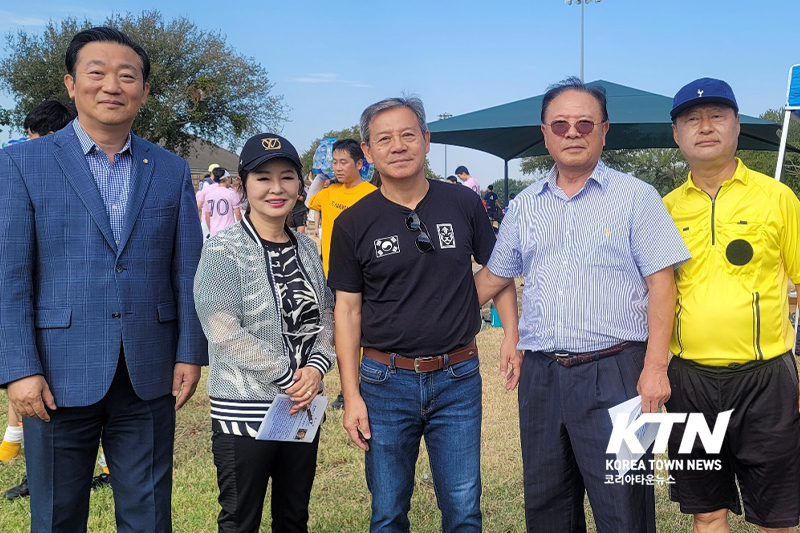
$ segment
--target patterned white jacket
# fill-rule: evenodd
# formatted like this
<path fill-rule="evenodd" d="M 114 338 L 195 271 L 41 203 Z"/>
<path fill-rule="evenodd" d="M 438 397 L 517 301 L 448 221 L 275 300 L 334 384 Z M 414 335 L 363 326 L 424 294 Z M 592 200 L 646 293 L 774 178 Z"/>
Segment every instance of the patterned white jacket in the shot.
<path fill-rule="evenodd" d="M 289 364 L 289 355 L 283 339 L 281 308 L 271 268 L 257 234 L 247 219 L 243 218 L 240 224 L 235 224 L 216 234 L 205 243 L 194 283 L 195 304 L 209 347 L 209 372 L 207 388 L 210 397 L 232 400 L 271 402 L 275 396 L 292 383 L 293 373 Z M 287 227 L 286 232 L 296 249 L 301 272 L 314 288 L 319 306 L 320 329 L 306 364 L 321 370 L 323 375 L 332 368 L 335 358 L 333 343 L 333 296 L 326 283 L 316 244 L 307 236 L 293 232 Z"/>

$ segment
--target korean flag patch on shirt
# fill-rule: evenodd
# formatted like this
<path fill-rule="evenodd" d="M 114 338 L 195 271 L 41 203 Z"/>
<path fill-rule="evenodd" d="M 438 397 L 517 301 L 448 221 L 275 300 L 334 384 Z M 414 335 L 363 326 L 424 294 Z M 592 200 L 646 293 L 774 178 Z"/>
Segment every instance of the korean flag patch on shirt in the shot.
<path fill-rule="evenodd" d="M 380 258 L 386 255 L 396 254 L 400 251 L 398 238 L 397 234 L 393 236 L 375 239 L 374 244 L 376 257 Z"/>

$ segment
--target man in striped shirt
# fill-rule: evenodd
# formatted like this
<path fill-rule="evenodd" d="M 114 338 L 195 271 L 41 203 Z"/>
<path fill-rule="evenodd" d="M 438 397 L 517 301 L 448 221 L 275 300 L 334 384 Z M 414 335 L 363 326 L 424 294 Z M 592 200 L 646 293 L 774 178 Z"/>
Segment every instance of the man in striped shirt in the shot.
<path fill-rule="evenodd" d="M 600 159 L 609 125 L 604 91 L 572 77 L 549 89 L 542 102 L 542 129 L 547 149 L 556 163 L 546 178 L 527 187 L 510 205 L 488 266 L 497 283 L 523 274 L 525 278 L 518 348 L 525 351 L 519 384 L 520 417 L 527 529 L 539 532 L 586 531 L 583 502 L 588 491 L 598 532 L 655 532 L 653 487 L 642 483 L 624 483 L 614 479 L 615 470 L 606 470 L 606 461 L 617 457 L 605 453 L 613 426 L 607 409 L 640 394 L 644 412 L 656 412 L 671 395 L 666 373 L 669 341 L 675 306 L 673 267 L 690 257 L 655 188 L 631 176 L 608 168 Z M 653 473 L 646 462 L 636 473 Z"/>

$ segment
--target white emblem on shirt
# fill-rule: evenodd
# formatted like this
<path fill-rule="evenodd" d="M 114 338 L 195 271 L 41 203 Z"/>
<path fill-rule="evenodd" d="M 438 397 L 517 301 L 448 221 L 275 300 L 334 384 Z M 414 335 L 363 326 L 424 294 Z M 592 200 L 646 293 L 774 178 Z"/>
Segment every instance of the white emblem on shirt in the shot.
<path fill-rule="evenodd" d="M 452 225 L 453 224 L 447 223 L 443 224 L 437 224 L 437 228 L 439 239 L 440 244 L 440 248 L 456 248 L 454 233 Z"/>
<path fill-rule="evenodd" d="M 400 252 L 398 237 L 397 235 L 393 235 L 393 236 L 375 239 L 374 244 L 376 257 L 380 258 L 386 255 L 396 254 Z"/>

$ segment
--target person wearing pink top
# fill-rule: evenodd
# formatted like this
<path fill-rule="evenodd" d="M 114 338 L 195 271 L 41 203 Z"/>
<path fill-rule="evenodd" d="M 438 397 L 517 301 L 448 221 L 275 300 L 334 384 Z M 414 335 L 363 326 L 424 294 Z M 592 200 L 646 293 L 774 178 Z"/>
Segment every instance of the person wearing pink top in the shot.
<path fill-rule="evenodd" d="M 204 195 L 203 212 L 205 221 L 209 231 L 208 236 L 211 236 L 241 219 L 240 205 L 241 199 L 240 195 L 232 186 L 232 180 L 230 174 L 222 168 L 213 170 L 214 178 L 219 186 L 212 188 L 207 187 L 203 188 Z"/>
<path fill-rule="evenodd" d="M 459 179 L 462 181 L 463 185 L 468 187 L 480 196 L 481 189 L 479 184 L 469 173 L 467 167 L 462 165 L 457 168 L 455 172 Z"/>
<path fill-rule="evenodd" d="M 212 190 L 217 187 L 218 187 L 218 183 L 214 182 L 214 183 L 209 184 L 204 187 L 196 192 L 196 200 L 198 208 L 198 212 L 202 220 L 203 207 L 205 203 L 205 195 Z"/>

